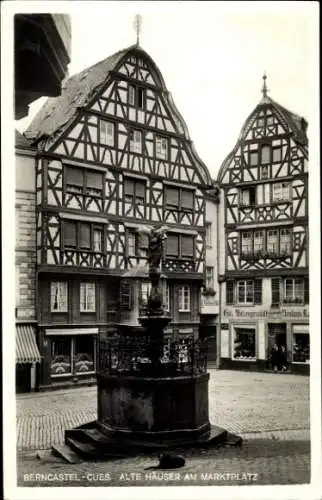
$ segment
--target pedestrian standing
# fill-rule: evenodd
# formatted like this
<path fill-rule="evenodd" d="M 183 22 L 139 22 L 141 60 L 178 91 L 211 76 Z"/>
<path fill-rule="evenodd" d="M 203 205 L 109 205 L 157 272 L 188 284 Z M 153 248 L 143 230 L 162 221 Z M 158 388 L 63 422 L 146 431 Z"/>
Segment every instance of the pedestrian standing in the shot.
<path fill-rule="evenodd" d="M 286 371 L 287 369 L 287 354 L 286 347 L 283 345 L 281 345 L 280 348 L 281 366 L 282 371 Z"/>
<path fill-rule="evenodd" d="M 275 372 L 279 371 L 278 370 L 279 359 L 278 361 L 279 354 L 279 350 L 277 345 L 276 343 L 272 346 L 271 353 L 271 363 L 273 371 Z"/>

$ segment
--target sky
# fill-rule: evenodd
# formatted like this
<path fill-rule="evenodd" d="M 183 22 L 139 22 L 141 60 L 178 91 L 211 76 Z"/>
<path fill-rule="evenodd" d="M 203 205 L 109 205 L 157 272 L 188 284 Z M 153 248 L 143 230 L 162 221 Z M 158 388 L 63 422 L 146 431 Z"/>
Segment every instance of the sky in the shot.
<path fill-rule="evenodd" d="M 167 87 L 186 123 L 192 140 L 199 155 L 208 167 L 212 176 L 216 175 L 222 162 L 235 145 L 243 123 L 261 99 L 262 77 L 266 71 L 269 95 L 279 103 L 310 121 L 312 90 L 312 72 L 317 65 L 316 47 L 318 40 L 315 28 L 318 15 L 316 2 L 202 2 L 189 1 L 137 2 L 133 1 L 83 2 L 66 2 L 65 12 L 71 13 L 72 33 L 72 50 L 69 76 L 74 74 L 120 50 L 135 43 L 136 36 L 133 24 L 134 16 L 139 13 L 142 17 L 141 47 L 150 54 L 162 73 Z M 28 117 L 16 123 L 16 128 L 23 133 L 45 97 L 33 104 Z"/>

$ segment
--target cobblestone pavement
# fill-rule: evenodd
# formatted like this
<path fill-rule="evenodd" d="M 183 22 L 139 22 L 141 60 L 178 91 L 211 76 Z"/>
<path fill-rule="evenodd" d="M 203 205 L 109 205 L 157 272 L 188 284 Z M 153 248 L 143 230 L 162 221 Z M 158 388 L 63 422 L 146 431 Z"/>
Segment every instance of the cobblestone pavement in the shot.
<path fill-rule="evenodd" d="M 302 436 L 308 436 L 309 424 L 309 377 L 289 374 L 257 373 L 222 370 L 209 370 L 210 374 L 209 395 L 209 413 L 211 422 L 228 430 L 248 438 L 260 437 L 264 439 L 274 436 L 278 439 L 296 439 Z M 17 395 L 17 449 L 21 451 L 47 449 L 53 444 L 64 443 L 64 430 L 96 419 L 96 387 L 89 387 L 42 393 Z"/>

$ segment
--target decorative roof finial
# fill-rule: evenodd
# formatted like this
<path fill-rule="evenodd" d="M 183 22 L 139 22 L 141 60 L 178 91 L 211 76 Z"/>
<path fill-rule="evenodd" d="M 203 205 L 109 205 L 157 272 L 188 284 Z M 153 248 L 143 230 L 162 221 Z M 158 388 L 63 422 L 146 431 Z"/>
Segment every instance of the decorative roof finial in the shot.
<path fill-rule="evenodd" d="M 263 78 L 263 85 L 262 89 L 263 97 L 265 98 L 267 97 L 267 93 L 269 89 L 267 89 L 266 82 L 267 76 L 265 71 L 262 78 Z"/>
<path fill-rule="evenodd" d="M 142 18 L 140 14 L 137 14 L 134 19 L 134 28 L 136 32 L 136 43 L 137 47 L 139 45 L 139 41 L 142 25 Z"/>

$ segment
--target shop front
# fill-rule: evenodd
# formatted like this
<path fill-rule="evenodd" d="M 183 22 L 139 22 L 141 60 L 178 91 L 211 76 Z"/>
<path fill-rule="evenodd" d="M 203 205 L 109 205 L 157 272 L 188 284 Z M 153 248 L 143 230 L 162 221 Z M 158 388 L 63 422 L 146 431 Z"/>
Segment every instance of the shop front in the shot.
<path fill-rule="evenodd" d="M 96 382 L 96 340 L 99 332 L 97 328 L 49 328 L 44 330 L 43 335 L 43 340 L 44 360 L 41 372 L 41 389 L 55 388 L 74 385 L 89 385 Z"/>
<path fill-rule="evenodd" d="M 307 308 L 284 308 L 273 310 L 262 310 L 258 308 L 240 308 L 226 307 L 221 317 L 221 329 L 220 364 L 221 368 L 247 370 L 270 370 L 274 368 L 272 361 L 272 352 L 276 348 L 279 354 L 278 368 L 285 371 L 304 374 L 309 374 L 310 356 L 309 313 Z"/>

